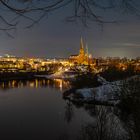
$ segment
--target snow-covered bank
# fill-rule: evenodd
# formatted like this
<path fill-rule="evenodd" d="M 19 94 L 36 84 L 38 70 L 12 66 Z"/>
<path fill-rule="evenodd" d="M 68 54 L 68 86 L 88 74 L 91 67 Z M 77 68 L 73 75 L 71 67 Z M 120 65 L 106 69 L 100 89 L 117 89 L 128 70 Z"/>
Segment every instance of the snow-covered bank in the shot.
<path fill-rule="evenodd" d="M 102 84 L 101 86 L 93 88 L 87 88 L 79 89 L 75 89 L 74 92 L 70 93 L 67 92 L 63 93 L 65 94 L 67 99 L 72 100 L 70 101 L 90 102 L 92 101 L 101 102 L 103 103 L 104 102 L 106 103 L 115 105 L 116 104 L 119 102 L 119 98 L 118 96 L 121 90 L 123 83 L 128 81 L 132 79 L 139 78 L 140 80 L 140 76 L 138 75 L 136 76 L 134 76 L 129 78 L 125 80 L 122 80 L 111 82 L 106 81 L 105 79 L 99 76 L 98 79 Z M 65 93 L 68 93 L 66 94 Z"/>
<path fill-rule="evenodd" d="M 107 84 L 109 85 L 103 85 L 99 87 L 93 88 L 87 88 L 79 89 L 75 90 L 75 92 L 68 94 L 70 95 L 66 94 L 68 95 L 67 98 L 68 99 L 72 101 L 83 102 L 98 102 L 111 104 L 115 104 L 120 100 L 117 97 L 116 91 L 117 91 L 120 89 L 118 88 L 114 85 Z"/>
<path fill-rule="evenodd" d="M 77 74 L 75 72 L 69 71 L 59 71 L 53 74 L 47 75 L 34 75 L 37 77 L 43 77 L 47 79 L 74 79 L 75 78 Z"/>

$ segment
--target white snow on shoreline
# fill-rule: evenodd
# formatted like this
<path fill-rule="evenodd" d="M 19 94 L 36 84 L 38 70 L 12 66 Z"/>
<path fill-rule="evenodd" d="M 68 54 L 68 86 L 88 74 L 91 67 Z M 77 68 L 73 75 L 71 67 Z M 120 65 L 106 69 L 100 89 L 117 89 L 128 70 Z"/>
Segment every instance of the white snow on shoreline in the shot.
<path fill-rule="evenodd" d="M 111 102 L 115 104 L 116 103 L 120 100 L 119 99 L 117 96 L 120 92 L 121 91 L 121 87 L 123 84 L 123 83 L 128 81 L 132 79 L 139 78 L 140 80 L 140 76 L 138 74 L 137 76 L 133 76 L 129 78 L 128 78 L 125 80 L 120 80 L 112 82 L 109 82 L 104 79 L 105 78 L 100 77 L 101 82 L 102 80 L 102 85 L 98 87 L 93 88 L 89 88 L 77 89 L 74 94 L 73 93 L 71 99 L 77 97 L 84 100 L 89 101 L 87 100 L 92 100 L 104 102 Z"/>
<path fill-rule="evenodd" d="M 117 93 L 119 89 L 118 87 L 114 85 L 106 84 L 107 85 L 103 85 L 99 87 L 93 88 L 87 88 L 81 89 L 77 89 L 75 93 L 78 94 L 80 94 L 81 97 L 87 100 L 90 99 L 98 101 L 104 101 L 113 100 L 117 97 L 115 97 L 116 95 L 116 91 Z"/>

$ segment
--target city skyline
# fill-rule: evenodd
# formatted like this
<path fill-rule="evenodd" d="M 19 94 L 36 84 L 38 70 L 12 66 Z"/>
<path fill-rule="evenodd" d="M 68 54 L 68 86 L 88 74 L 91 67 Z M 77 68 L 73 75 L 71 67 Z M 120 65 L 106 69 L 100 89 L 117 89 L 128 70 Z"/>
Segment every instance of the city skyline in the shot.
<path fill-rule="evenodd" d="M 65 21 L 65 19 L 70 13 L 70 9 L 66 7 L 63 8 L 56 11 L 58 12 L 53 12 L 49 15 L 47 19 L 43 19 L 36 25 L 30 29 L 25 29 L 26 24 L 25 21 L 21 21 L 22 23 L 15 33 L 11 34 L 15 37 L 13 38 L 9 37 L 2 32 L 1 31 L 0 44 L 0 55 L 6 54 L 22 56 L 29 57 L 45 57 L 49 58 L 58 57 L 58 58 L 62 57 L 66 57 L 73 54 L 79 50 L 79 41 L 81 36 L 83 36 L 83 39 L 87 42 L 89 50 L 94 57 L 105 57 L 109 56 L 113 57 L 123 57 L 134 58 L 139 56 L 140 52 L 140 31 L 139 29 L 140 21 L 137 17 L 133 15 L 125 14 L 118 13 L 117 18 L 118 23 L 111 23 L 103 24 L 103 27 L 99 25 L 95 22 L 89 22 L 88 25 L 90 27 L 85 27 L 79 23 L 70 23 Z M 111 19 L 113 17 L 109 15 Z"/>
<path fill-rule="evenodd" d="M 9 48 L 9 46 L 4 47 L 4 48 L 5 49 L 1 48 L 0 55 L 3 56 L 6 54 L 22 57 L 35 57 L 54 58 L 66 58 L 70 56 L 72 54 L 74 54 L 78 52 L 80 47 L 80 40 L 81 36 L 79 36 L 79 39 L 73 43 L 72 43 L 74 47 L 70 47 L 66 45 L 67 47 L 65 48 L 64 46 L 56 48 L 48 47 L 44 47 L 43 45 L 43 48 L 35 45 L 35 50 L 32 50 L 33 48 L 29 46 L 28 45 L 33 43 L 34 45 L 34 42 L 27 42 L 27 46 L 27 47 L 20 49 L 20 45 L 18 46 L 13 46 Z M 87 40 L 89 39 L 85 39 L 86 37 L 83 39 L 88 47 L 90 54 L 92 54 L 92 56 L 96 58 L 101 57 L 118 57 L 122 58 L 125 57 L 130 58 L 134 58 L 139 57 L 139 51 L 140 47 L 138 43 L 133 43 L 117 42 L 111 43 L 113 47 L 111 49 L 110 47 L 112 46 L 104 47 L 100 46 L 101 44 L 102 46 L 103 42 L 94 42 L 97 46 L 99 45 L 100 47 L 92 46 L 94 47 L 90 46 L 94 43 L 90 39 L 89 43 Z M 15 43 L 19 44 L 18 40 L 17 42 L 14 40 L 10 38 L 8 38 L 8 42 L 12 42 L 12 46 Z M 41 48 L 40 52 L 37 47 Z M 60 42 L 60 44 L 62 43 L 64 42 Z M 116 47 L 116 48 L 114 47 L 115 45 Z M 29 30 L 28 32 L 30 32 Z M 132 50 L 133 48 L 133 52 Z M 115 54 L 114 52 L 115 50 Z M 51 55 L 50 53 L 51 51 Z M 64 43 L 65 45 L 65 42 Z M 51 44 L 50 45 L 51 47 Z M 38 51 L 35 51 L 36 50 Z M 125 51 L 122 51 L 123 50 Z"/>
<path fill-rule="evenodd" d="M 1 117 L 0 121 L 1 139 L 6 140 L 14 139 L 15 140 L 98 140 L 140 140 L 140 55 L 140 0 L 0 0 L 0 100 L 0 105 Z"/>

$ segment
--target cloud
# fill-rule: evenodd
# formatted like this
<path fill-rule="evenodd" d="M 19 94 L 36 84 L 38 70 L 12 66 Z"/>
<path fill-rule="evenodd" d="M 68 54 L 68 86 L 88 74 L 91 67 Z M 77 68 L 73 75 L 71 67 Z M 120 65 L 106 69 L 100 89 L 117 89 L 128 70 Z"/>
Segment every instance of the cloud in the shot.
<path fill-rule="evenodd" d="M 122 47 L 131 47 L 140 48 L 140 43 L 115 43 L 114 45 Z"/>

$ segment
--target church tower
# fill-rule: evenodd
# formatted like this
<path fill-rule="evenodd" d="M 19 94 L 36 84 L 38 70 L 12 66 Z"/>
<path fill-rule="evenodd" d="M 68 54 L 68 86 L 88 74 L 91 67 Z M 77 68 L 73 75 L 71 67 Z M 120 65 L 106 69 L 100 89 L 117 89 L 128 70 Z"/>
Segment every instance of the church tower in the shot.
<path fill-rule="evenodd" d="M 79 54 L 80 56 L 84 56 L 85 55 L 84 46 L 83 40 L 81 36 L 80 45 L 80 49 Z"/>
<path fill-rule="evenodd" d="M 77 55 L 70 56 L 70 58 L 71 62 L 79 64 L 83 64 L 88 65 L 89 63 L 90 58 L 89 57 L 88 46 L 87 45 L 85 46 L 84 42 L 82 38 L 82 36 L 80 42 L 80 47 L 79 54 Z"/>
<path fill-rule="evenodd" d="M 80 49 L 78 59 L 78 63 L 82 64 L 85 60 L 85 56 L 84 43 L 82 38 L 81 36 L 80 45 Z"/>

